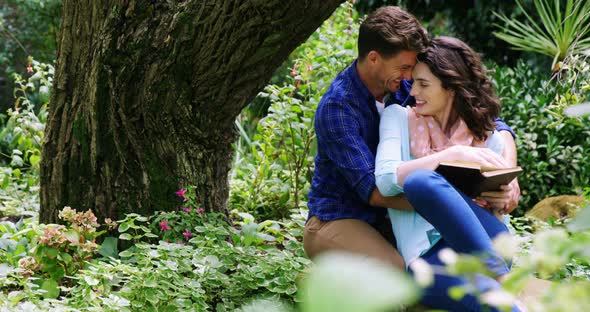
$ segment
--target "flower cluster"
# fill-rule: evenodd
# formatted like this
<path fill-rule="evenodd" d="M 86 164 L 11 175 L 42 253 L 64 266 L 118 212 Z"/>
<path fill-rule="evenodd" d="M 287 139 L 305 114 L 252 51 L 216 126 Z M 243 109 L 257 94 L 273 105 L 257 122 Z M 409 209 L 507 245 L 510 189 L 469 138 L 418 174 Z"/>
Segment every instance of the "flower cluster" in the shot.
<path fill-rule="evenodd" d="M 68 241 L 68 240 L 65 234 L 65 226 L 61 225 L 47 225 L 44 230 L 44 232 L 39 241 L 39 244 L 53 248 L 57 248 Z"/>
<path fill-rule="evenodd" d="M 100 226 L 97 222 L 97 218 L 90 209 L 83 213 L 82 212 L 78 212 L 70 207 L 66 206 L 59 214 L 59 218 L 67 222 L 71 223 L 73 229 L 81 233 L 93 233 Z"/>
<path fill-rule="evenodd" d="M 31 277 L 34 273 L 40 269 L 39 265 L 34 258 L 30 256 L 28 256 L 21 258 L 18 262 L 18 266 L 21 270 L 20 274 L 24 277 Z"/>
<path fill-rule="evenodd" d="M 201 205 L 199 199 L 196 198 L 196 193 L 193 187 L 186 188 L 181 188 L 175 192 L 175 196 L 183 200 L 178 211 L 166 212 L 161 212 L 156 216 L 154 218 L 152 226 L 159 231 L 161 239 L 171 242 L 176 242 L 181 243 L 190 240 L 194 235 L 192 231 L 195 226 L 203 224 L 207 217 L 204 209 Z"/>
<path fill-rule="evenodd" d="M 32 249 L 31 256 L 23 258 L 19 260 L 19 266 L 22 277 L 29 277 L 33 276 L 43 278 L 49 278 L 54 280 L 59 283 L 63 278 L 74 275 L 79 269 L 83 268 L 86 262 L 93 258 L 98 251 L 100 247 L 95 241 L 104 231 L 96 232 L 99 225 L 95 216 L 90 209 L 85 212 L 79 212 L 69 207 L 65 207 L 59 213 L 59 218 L 65 221 L 67 225 L 48 224 L 41 226 L 43 232 Z"/>

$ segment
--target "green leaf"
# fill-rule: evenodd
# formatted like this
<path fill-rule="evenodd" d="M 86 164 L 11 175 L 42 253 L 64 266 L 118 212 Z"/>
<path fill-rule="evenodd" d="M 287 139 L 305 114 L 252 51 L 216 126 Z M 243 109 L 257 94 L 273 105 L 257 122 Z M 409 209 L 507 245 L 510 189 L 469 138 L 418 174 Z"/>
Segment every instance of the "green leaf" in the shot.
<path fill-rule="evenodd" d="M 72 229 L 69 230 L 65 232 L 66 239 L 69 241 L 72 243 L 76 243 L 80 242 L 80 234 L 76 231 Z"/>
<path fill-rule="evenodd" d="M 119 239 L 124 240 L 130 240 L 134 237 L 130 234 L 128 233 L 124 233 L 119 236 Z"/>
<path fill-rule="evenodd" d="M 60 280 L 65 276 L 65 271 L 64 267 L 60 266 L 55 266 L 52 270 L 48 271 L 51 278 L 51 279 L 59 281 Z M 67 268 L 74 270 L 68 273 L 75 273 L 78 269 L 78 267 L 76 266 L 71 266 Z"/>
<path fill-rule="evenodd" d="M 121 234 L 122 233 L 126 232 L 129 228 L 129 223 L 125 222 L 124 222 L 119 225 L 118 230 Z"/>
<path fill-rule="evenodd" d="M 114 237 L 106 237 L 101 246 L 101 247 L 98 253 L 104 257 L 109 257 L 118 258 L 118 249 L 117 247 L 118 243 L 118 239 Z"/>
<path fill-rule="evenodd" d="M 65 252 L 61 252 L 59 256 L 59 257 L 66 265 L 70 263 L 73 259 L 73 257 L 69 254 Z"/>
<path fill-rule="evenodd" d="M 48 86 L 44 85 L 43 85 L 39 87 L 39 98 L 42 104 L 43 103 L 47 103 L 49 102 L 50 94 L 50 90 Z"/>
<path fill-rule="evenodd" d="M 57 282 L 55 280 L 51 279 L 48 279 L 44 280 L 41 286 L 41 289 L 45 290 L 47 292 L 43 293 L 43 297 L 49 299 L 54 299 L 58 297 L 60 293 L 59 287 Z"/>
<path fill-rule="evenodd" d="M 32 155 L 29 157 L 29 161 L 32 166 L 35 166 L 40 163 L 41 157 L 37 155 Z"/>
<path fill-rule="evenodd" d="M 123 258 L 128 258 L 134 256 L 135 254 L 132 250 L 126 249 L 128 250 L 125 250 L 119 253 L 119 256 Z"/>
<path fill-rule="evenodd" d="M 84 276 L 84 280 L 89 286 L 93 286 L 98 285 L 99 281 L 99 280 L 90 276 Z"/>
<path fill-rule="evenodd" d="M 53 248 L 47 248 L 46 251 L 46 255 L 50 258 L 56 258 L 59 253 L 59 249 Z"/>

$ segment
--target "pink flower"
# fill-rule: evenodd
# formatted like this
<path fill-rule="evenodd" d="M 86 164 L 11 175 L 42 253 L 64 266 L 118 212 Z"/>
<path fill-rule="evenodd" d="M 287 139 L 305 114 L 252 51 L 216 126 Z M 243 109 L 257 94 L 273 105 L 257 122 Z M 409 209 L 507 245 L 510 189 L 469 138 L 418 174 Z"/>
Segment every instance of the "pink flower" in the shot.
<path fill-rule="evenodd" d="M 164 220 L 159 223 L 161 230 L 162 231 L 166 231 L 171 229 L 171 228 L 168 224 L 168 220 Z"/>
<path fill-rule="evenodd" d="M 200 207 L 200 208 L 197 209 L 197 212 L 199 215 L 203 213 L 204 211 L 204 209 Z"/>
<path fill-rule="evenodd" d="M 184 200 L 188 199 L 186 197 L 186 194 L 187 190 L 185 189 L 181 189 L 179 190 L 175 193 L 178 197 L 185 199 Z"/>
<path fill-rule="evenodd" d="M 27 71 L 28 73 L 32 73 L 33 71 L 33 69 L 30 63 L 27 67 Z"/>
<path fill-rule="evenodd" d="M 190 207 L 184 207 L 183 210 L 184 211 L 187 213 L 190 213 L 191 210 Z"/>
<path fill-rule="evenodd" d="M 186 230 L 182 233 L 184 237 L 188 240 L 191 236 L 192 238 L 192 234 L 188 229 Z"/>
<path fill-rule="evenodd" d="M 297 64 L 296 62 L 293 66 L 292 70 L 290 74 L 294 77 L 297 76 Z"/>

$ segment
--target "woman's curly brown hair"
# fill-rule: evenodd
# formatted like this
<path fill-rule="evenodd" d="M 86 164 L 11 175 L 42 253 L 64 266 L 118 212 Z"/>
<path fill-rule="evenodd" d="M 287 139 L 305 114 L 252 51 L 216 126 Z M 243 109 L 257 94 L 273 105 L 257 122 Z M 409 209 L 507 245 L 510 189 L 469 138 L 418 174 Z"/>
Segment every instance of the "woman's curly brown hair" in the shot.
<path fill-rule="evenodd" d="M 432 40 L 426 51 L 418 55 L 418 61 L 425 63 L 434 75 L 441 80 L 443 89 L 454 91 L 453 111 L 447 124 L 449 128 L 456 122 L 458 117 L 462 118 L 478 140 L 487 140 L 488 133 L 495 128 L 495 119 L 500 115 L 500 102 L 495 93 L 491 81 L 486 75 L 486 71 L 479 55 L 465 43 L 458 39 L 450 37 L 439 37 Z M 447 132 L 451 129 L 443 129 Z"/>

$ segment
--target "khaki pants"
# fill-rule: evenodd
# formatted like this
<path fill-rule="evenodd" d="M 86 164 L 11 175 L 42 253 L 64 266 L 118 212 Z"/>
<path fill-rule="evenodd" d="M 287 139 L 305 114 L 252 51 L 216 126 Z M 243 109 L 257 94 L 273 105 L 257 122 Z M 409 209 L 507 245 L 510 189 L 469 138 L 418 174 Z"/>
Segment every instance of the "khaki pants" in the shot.
<path fill-rule="evenodd" d="M 321 253 L 328 251 L 344 251 L 358 254 L 378 259 L 384 262 L 400 269 L 405 270 L 404 260 L 399 253 L 394 247 L 391 242 L 386 239 L 389 235 L 383 235 L 374 227 L 363 221 L 355 219 L 343 219 L 331 221 L 322 221 L 314 216 L 308 220 L 305 227 L 303 239 L 303 243 L 305 251 L 312 260 Z M 390 231 L 391 225 L 387 228 L 386 224 L 382 227 L 378 228 L 384 228 L 382 232 Z"/>

